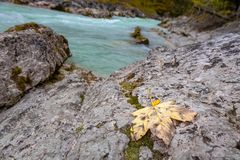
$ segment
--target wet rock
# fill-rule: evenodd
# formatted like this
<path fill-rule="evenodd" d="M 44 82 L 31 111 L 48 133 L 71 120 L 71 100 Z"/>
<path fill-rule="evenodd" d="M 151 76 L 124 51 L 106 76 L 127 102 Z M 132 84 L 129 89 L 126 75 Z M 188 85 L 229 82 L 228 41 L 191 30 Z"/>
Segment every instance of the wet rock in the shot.
<path fill-rule="evenodd" d="M 145 37 L 141 34 L 141 29 L 138 25 L 138 27 L 136 27 L 134 31 L 131 35 L 135 40 L 136 43 L 139 44 L 149 45 L 149 39 Z"/>
<path fill-rule="evenodd" d="M 0 108 L 5 106 L 6 107 L 14 105 L 21 97 L 24 92 L 44 81 L 49 78 L 64 61 L 70 54 L 67 41 L 64 37 L 53 32 L 51 29 L 44 26 L 33 23 L 24 24 L 16 26 L 9 29 L 4 33 L 0 34 L 0 90 L 1 91 L 0 98 Z"/>

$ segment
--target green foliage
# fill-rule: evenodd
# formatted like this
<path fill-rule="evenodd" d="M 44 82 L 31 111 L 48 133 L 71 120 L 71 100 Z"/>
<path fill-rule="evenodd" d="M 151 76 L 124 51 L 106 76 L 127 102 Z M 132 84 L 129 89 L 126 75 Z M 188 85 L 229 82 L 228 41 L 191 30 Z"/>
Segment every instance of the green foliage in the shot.
<path fill-rule="evenodd" d="M 227 14 L 231 12 L 232 8 L 234 8 L 234 0 L 97 0 L 102 3 L 107 3 L 118 4 L 128 8 L 134 7 L 139 9 L 143 12 L 148 16 L 153 16 L 157 14 L 159 15 L 163 15 L 178 16 L 183 14 L 189 11 L 194 6 L 199 6 L 213 10 L 220 13 L 221 14 Z"/>
<path fill-rule="evenodd" d="M 221 10 L 227 9 L 229 5 L 229 1 L 223 0 L 192 0 L 195 5 L 206 7 L 212 8 L 218 11 Z"/>
<path fill-rule="evenodd" d="M 172 16 L 177 16 L 185 12 L 191 5 L 191 0 L 120 0 L 98 0 L 99 2 L 119 4 L 127 8 L 129 8 L 134 7 L 139 9 L 143 12 L 148 16 L 153 16 L 157 14 L 161 14 L 162 15 L 167 13 L 168 14 Z"/>

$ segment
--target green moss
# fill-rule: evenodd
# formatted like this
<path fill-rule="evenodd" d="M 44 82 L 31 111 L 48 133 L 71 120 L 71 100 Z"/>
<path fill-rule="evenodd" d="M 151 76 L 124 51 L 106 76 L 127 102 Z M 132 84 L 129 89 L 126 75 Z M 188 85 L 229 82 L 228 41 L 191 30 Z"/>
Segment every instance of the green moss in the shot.
<path fill-rule="evenodd" d="M 127 148 L 126 147 L 125 154 L 125 160 L 138 160 L 139 158 L 139 151 L 141 146 L 147 146 L 151 151 L 153 148 L 153 140 L 151 138 L 151 134 L 150 132 L 146 132 L 148 133 L 139 140 L 137 141 L 130 141 Z M 129 126 L 128 128 L 127 128 L 122 132 L 125 134 L 131 139 L 131 130 Z"/>
<path fill-rule="evenodd" d="M 15 81 L 19 90 L 24 91 L 26 88 L 26 78 L 24 76 L 20 76 L 15 80 L 17 81 Z"/>
<path fill-rule="evenodd" d="M 83 104 L 85 98 L 84 94 L 81 94 L 80 97 L 80 103 Z"/>
<path fill-rule="evenodd" d="M 22 69 L 20 67 L 16 66 L 17 67 L 12 68 L 11 75 L 11 79 L 15 82 L 18 89 L 22 91 L 25 91 L 26 87 L 26 85 L 31 85 L 32 83 L 32 82 L 29 76 L 26 77 L 22 76 L 18 76 L 22 73 Z"/>
<path fill-rule="evenodd" d="M 140 148 L 141 146 L 145 146 L 149 148 L 152 151 L 153 155 L 153 160 L 161 160 L 168 155 L 163 154 L 159 151 L 153 151 L 153 148 L 154 142 L 151 138 L 151 133 L 152 132 L 148 131 L 145 136 L 143 136 L 140 140 L 136 141 L 130 141 L 127 148 L 125 149 L 124 156 L 125 160 L 138 160 L 139 158 Z M 122 130 L 122 133 L 126 134 L 129 138 L 130 140 L 131 138 L 131 127 L 125 128 L 127 129 Z"/>
<path fill-rule="evenodd" d="M 17 67 L 12 68 L 11 75 L 12 78 L 16 77 L 20 74 L 22 73 L 22 69 L 20 67 L 16 66 Z"/>
<path fill-rule="evenodd" d="M 77 128 L 75 129 L 77 130 L 75 130 L 77 134 L 81 134 L 84 128 L 83 124 L 82 124 Z"/>
<path fill-rule="evenodd" d="M 136 96 L 132 96 L 132 95 L 127 98 L 129 98 L 127 102 L 134 106 L 136 109 L 140 109 L 144 108 L 138 101 L 138 97 Z"/>
<path fill-rule="evenodd" d="M 125 81 L 121 82 L 120 85 L 122 89 L 125 93 L 124 92 L 125 98 L 126 96 L 128 98 L 127 102 L 132 105 L 137 109 L 140 109 L 144 107 L 138 102 L 138 98 L 137 96 L 133 96 L 132 93 L 132 92 L 136 87 L 140 86 L 143 80 L 141 79 L 138 80 L 133 82 L 129 82 Z"/>
<path fill-rule="evenodd" d="M 53 75 L 48 78 L 49 79 L 45 81 L 46 83 L 51 84 L 58 82 L 64 79 L 65 75 L 64 77 L 64 74 L 60 73 L 58 69 Z"/>
<path fill-rule="evenodd" d="M 31 23 L 20 24 L 22 25 L 17 25 L 13 27 L 12 27 L 5 31 L 6 32 L 16 32 L 25 30 L 29 29 L 33 29 L 37 32 L 40 30 L 38 29 L 42 27 L 41 26 L 34 22 L 29 22 Z"/>
<path fill-rule="evenodd" d="M 123 89 L 128 91 L 131 92 L 137 87 L 138 87 L 139 83 L 137 82 L 129 82 L 123 81 L 125 82 L 121 82 L 120 84 Z"/>
<path fill-rule="evenodd" d="M 141 36 L 141 28 L 138 26 L 137 26 L 134 31 L 135 32 L 131 33 L 131 36 L 134 38 Z"/>

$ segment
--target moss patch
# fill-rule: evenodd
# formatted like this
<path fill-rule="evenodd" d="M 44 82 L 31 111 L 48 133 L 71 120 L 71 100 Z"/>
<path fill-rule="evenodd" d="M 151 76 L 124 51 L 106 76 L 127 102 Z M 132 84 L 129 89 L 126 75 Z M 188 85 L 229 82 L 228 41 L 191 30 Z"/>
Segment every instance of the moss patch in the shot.
<path fill-rule="evenodd" d="M 85 98 L 84 94 L 81 94 L 80 97 L 80 103 L 83 104 Z"/>
<path fill-rule="evenodd" d="M 128 147 L 125 151 L 125 160 L 138 160 L 139 158 L 139 151 L 141 146 L 146 146 L 150 149 L 152 150 L 153 148 L 153 142 L 151 138 L 151 134 L 150 132 L 146 132 L 148 133 L 139 140 L 137 141 L 130 141 L 128 145 Z M 131 139 L 131 131 L 129 126 L 128 128 L 127 128 L 122 132 L 125 134 Z"/>
<path fill-rule="evenodd" d="M 121 83 L 120 84 L 122 88 L 123 89 L 128 91 L 131 92 L 137 87 L 139 86 L 139 82 L 127 82 L 125 81 Z"/>
<path fill-rule="evenodd" d="M 77 130 L 75 130 L 78 135 L 82 133 L 80 132 L 82 132 L 84 128 L 83 124 L 80 125 L 80 126 L 75 129 Z"/>
<path fill-rule="evenodd" d="M 125 97 L 129 98 L 128 99 L 127 102 L 132 105 L 137 109 L 140 109 L 144 107 L 138 102 L 138 98 L 137 96 L 133 96 L 132 93 L 132 92 L 136 87 L 140 86 L 143 81 L 144 80 L 140 79 L 138 80 L 133 82 L 129 82 L 125 81 L 120 83 L 120 85 L 124 93 Z"/>
<path fill-rule="evenodd" d="M 12 68 L 11 74 L 11 78 L 16 84 L 17 88 L 21 91 L 25 91 L 26 87 L 26 85 L 31 85 L 32 83 L 32 81 L 29 76 L 23 77 L 25 76 L 20 76 L 21 72 L 22 74 L 22 69 L 20 67 L 16 66 L 17 67 Z"/>
<path fill-rule="evenodd" d="M 55 73 L 48 78 L 45 82 L 48 84 L 53 84 L 60 81 L 64 79 L 64 77 L 65 77 L 63 73 L 62 73 L 58 70 L 56 71 L 55 72 Z"/>
<path fill-rule="evenodd" d="M 39 29 L 43 27 L 44 26 L 41 26 L 34 22 L 29 22 L 31 23 L 20 24 L 22 25 L 17 25 L 13 27 L 12 27 L 5 31 L 6 32 L 16 32 L 23 31 L 28 29 L 32 29 L 36 31 L 37 32 L 39 32 Z"/>
<path fill-rule="evenodd" d="M 17 67 L 12 68 L 11 75 L 11 77 L 15 77 L 22 73 L 22 69 L 20 67 L 16 66 Z"/>
<path fill-rule="evenodd" d="M 167 155 L 160 153 L 162 152 L 157 151 L 153 151 L 153 148 L 154 142 L 151 138 L 151 133 L 152 132 L 148 131 L 145 136 L 143 136 L 140 140 L 136 141 L 130 141 L 127 148 L 125 149 L 124 156 L 125 160 L 138 160 L 139 158 L 140 148 L 141 146 L 145 146 L 149 148 L 152 151 L 153 155 L 153 160 L 160 160 L 164 159 Z M 129 138 L 130 140 L 131 138 L 131 127 L 129 127 L 124 130 L 122 130 L 122 133 L 126 134 Z"/>

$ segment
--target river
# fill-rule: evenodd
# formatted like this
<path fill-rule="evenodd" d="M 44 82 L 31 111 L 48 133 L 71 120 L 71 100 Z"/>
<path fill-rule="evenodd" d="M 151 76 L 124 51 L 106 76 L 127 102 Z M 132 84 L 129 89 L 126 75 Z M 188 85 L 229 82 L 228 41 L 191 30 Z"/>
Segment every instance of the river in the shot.
<path fill-rule="evenodd" d="M 151 19 L 132 18 L 120 17 L 114 17 L 111 19 L 97 19 L 80 15 L 66 13 L 44 9 L 10 4 L 6 3 L 0 3 L 0 32 L 4 31 L 11 26 L 28 22 L 36 22 L 50 27 L 60 34 L 64 35 L 69 41 L 70 48 L 73 56 L 68 60 L 82 67 L 92 71 L 94 73 L 99 76 L 107 76 L 118 69 L 136 61 L 144 58 L 150 49 L 164 44 L 164 39 L 159 36 L 150 30 L 153 28 L 157 28 L 159 21 Z M 129 36 L 136 26 L 140 26 L 143 30 L 143 35 L 150 39 L 150 46 L 138 45 L 134 44 L 133 39 Z"/>

